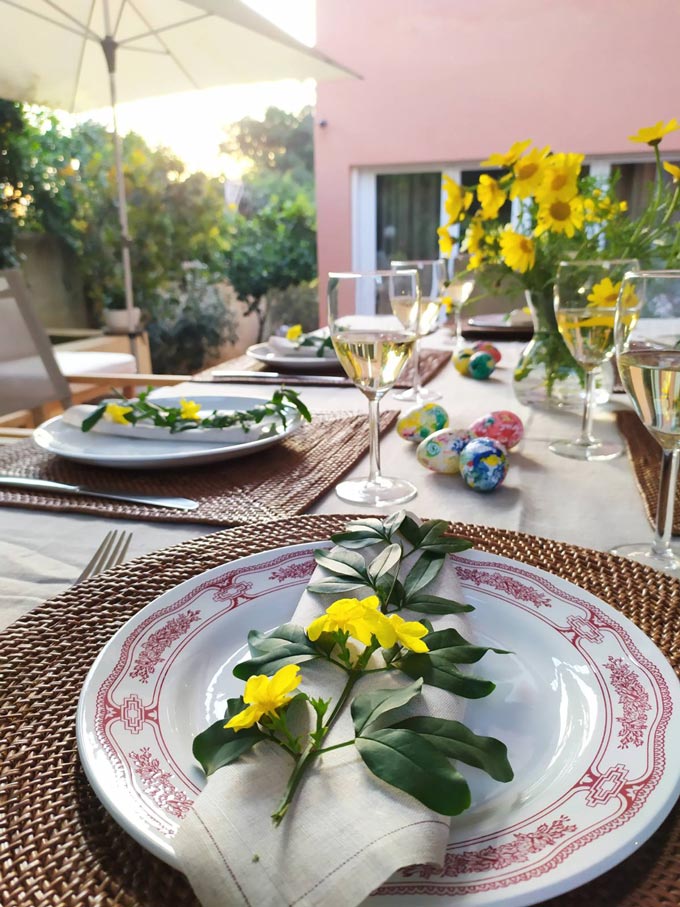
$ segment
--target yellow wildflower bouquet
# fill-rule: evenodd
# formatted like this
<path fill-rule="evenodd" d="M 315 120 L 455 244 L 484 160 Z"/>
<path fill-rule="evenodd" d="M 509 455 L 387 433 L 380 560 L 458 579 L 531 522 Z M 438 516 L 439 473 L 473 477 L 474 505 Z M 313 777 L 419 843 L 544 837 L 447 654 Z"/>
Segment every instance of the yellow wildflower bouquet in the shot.
<path fill-rule="evenodd" d="M 552 288 L 561 260 L 637 259 L 643 267 L 674 267 L 680 252 L 680 225 L 674 216 L 680 195 L 680 167 L 661 160 L 659 146 L 664 136 L 680 127 L 675 119 L 639 130 L 630 140 L 651 146 L 656 158 L 656 176 L 645 209 L 636 220 L 628 215 L 626 202 L 618 199 L 616 187 L 620 174 L 615 170 L 610 178 L 602 179 L 584 173 L 582 153 L 553 153 L 549 147 L 531 148 L 531 140 L 516 142 L 505 154 L 492 154 L 480 166 L 498 168 L 498 175 L 483 174 L 476 186 L 465 188 L 449 178 L 444 177 L 446 222 L 438 229 L 441 254 L 450 256 L 456 243 L 469 257 L 468 271 L 475 273 L 476 296 L 492 291 L 500 278 L 510 276 L 527 292 L 538 337 L 533 346 L 536 362 L 525 356 L 515 376 L 516 385 L 526 377 L 537 362 L 544 367 L 548 396 L 556 383 L 580 371 L 558 335 L 553 311 Z M 514 204 L 513 224 L 508 224 L 501 214 L 509 201 Z"/>

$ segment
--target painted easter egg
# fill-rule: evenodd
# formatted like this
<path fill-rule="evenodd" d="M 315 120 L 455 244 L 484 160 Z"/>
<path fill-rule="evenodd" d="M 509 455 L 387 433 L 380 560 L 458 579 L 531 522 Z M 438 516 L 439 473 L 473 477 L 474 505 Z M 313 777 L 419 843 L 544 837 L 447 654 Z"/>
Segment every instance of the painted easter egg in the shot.
<path fill-rule="evenodd" d="M 467 485 L 474 490 L 480 492 L 491 492 L 504 481 L 508 468 L 508 459 L 506 451 L 501 443 L 491 438 L 476 438 L 468 443 L 460 454 L 460 472 Z"/>
<path fill-rule="evenodd" d="M 475 353 L 475 350 L 471 348 L 464 348 L 455 352 L 452 357 L 452 362 L 455 368 L 461 375 L 468 375 L 468 367 L 470 359 Z"/>
<path fill-rule="evenodd" d="M 500 351 L 494 345 L 487 341 L 480 341 L 474 344 L 474 350 L 478 352 L 480 351 L 489 353 L 493 358 L 496 365 L 500 362 L 502 357 Z"/>
<path fill-rule="evenodd" d="M 495 368 L 496 364 L 492 355 L 484 351 L 475 352 L 469 359 L 468 368 L 468 374 L 472 377 L 478 380 L 485 380 L 491 375 Z"/>
<path fill-rule="evenodd" d="M 400 417 L 397 422 L 397 432 L 404 439 L 416 443 L 426 438 L 433 433 L 448 426 L 449 422 L 447 413 L 443 407 L 436 403 L 429 403 L 420 407 L 414 408 Z"/>
<path fill-rule="evenodd" d="M 435 432 L 419 443 L 416 453 L 418 462 L 428 469 L 440 474 L 455 474 L 459 472 L 459 461 L 460 453 L 473 437 L 472 433 L 466 429 L 445 428 Z"/>
<path fill-rule="evenodd" d="M 510 450 L 519 444 L 524 434 L 524 428 L 521 418 L 512 412 L 503 410 L 490 412 L 476 420 L 470 425 L 469 430 L 475 437 L 489 437 L 502 443 L 506 449 Z"/>

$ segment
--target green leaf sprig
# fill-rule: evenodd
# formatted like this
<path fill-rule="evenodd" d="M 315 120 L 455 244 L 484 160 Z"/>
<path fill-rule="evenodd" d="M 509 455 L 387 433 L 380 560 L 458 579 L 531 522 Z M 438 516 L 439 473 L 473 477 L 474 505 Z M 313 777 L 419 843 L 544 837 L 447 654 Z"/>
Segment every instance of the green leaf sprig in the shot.
<path fill-rule="evenodd" d="M 166 428 L 173 434 L 197 428 L 215 428 L 220 429 L 238 426 L 246 433 L 269 416 L 281 421 L 285 429 L 293 412 L 298 412 L 303 419 L 310 422 L 312 417 L 310 412 L 296 391 L 283 387 L 273 393 L 271 400 L 246 410 L 239 410 L 228 413 L 220 412 L 216 409 L 203 418 L 185 418 L 180 406 L 167 406 L 156 400 L 151 401 L 147 398 L 153 388 L 149 387 L 135 399 L 129 399 L 116 391 L 117 399 L 130 410 L 122 417 L 133 426 L 140 423 Z M 100 405 L 93 413 L 83 420 L 81 428 L 83 432 L 88 432 L 104 417 L 109 401 Z"/>
<path fill-rule="evenodd" d="M 334 350 L 330 336 L 324 337 L 318 334 L 306 334 L 301 337 L 297 343 L 297 347 L 311 347 L 316 348 L 316 358 L 323 358 L 326 350 Z"/>
<path fill-rule="evenodd" d="M 343 594 L 361 589 L 374 594 L 363 600 L 340 598 L 306 628 L 289 622 L 268 634 L 252 630 L 247 639 L 251 657 L 234 668 L 234 676 L 247 682 L 243 700 L 229 700 L 225 717 L 194 738 L 193 753 L 208 776 L 265 740 L 281 746 L 294 760 L 286 791 L 271 818 L 277 826 L 283 819 L 308 768 L 321 754 L 353 744 L 366 767 L 376 776 L 445 816 L 457 815 L 471 805 L 469 785 L 454 763 L 459 762 L 483 770 L 499 783 L 513 778 L 505 744 L 495 738 L 476 735 L 461 722 L 425 715 L 403 718 L 403 708 L 417 698 L 426 684 L 475 700 L 490 695 L 496 686 L 492 682 L 464 673 L 458 666 L 477 663 L 486 653 L 507 654 L 505 650 L 476 646 L 451 627 L 435 631 L 428 619 L 405 621 L 397 613 L 404 609 L 437 615 L 467 612 L 473 607 L 425 592 L 439 573 L 448 554 L 472 547 L 467 540 L 448 535 L 446 521 L 434 520 L 419 524 L 402 511 L 383 520 L 367 518 L 350 522 L 344 531 L 332 536 L 336 549 L 315 551 L 315 560 L 330 575 L 308 586 L 308 592 Z M 300 666 L 315 660 L 324 661 L 346 674 L 344 689 L 334 703 L 299 691 L 291 697 L 300 682 Z M 406 686 L 372 690 L 351 696 L 360 677 L 381 672 L 399 672 L 412 679 Z M 330 746 L 323 746 L 331 728 L 349 703 L 355 736 Z M 306 733 L 293 733 L 290 717 L 304 704 L 316 718 Z M 380 549 L 367 562 L 358 550 L 370 545 Z M 350 637 L 365 645 L 358 656 Z M 403 564 L 414 557 L 413 566 L 404 577 Z"/>

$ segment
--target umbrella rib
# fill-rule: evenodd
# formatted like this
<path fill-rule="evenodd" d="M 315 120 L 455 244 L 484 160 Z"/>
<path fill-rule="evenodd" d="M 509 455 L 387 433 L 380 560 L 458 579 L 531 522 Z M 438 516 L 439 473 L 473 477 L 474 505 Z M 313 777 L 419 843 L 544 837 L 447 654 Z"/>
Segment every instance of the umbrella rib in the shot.
<path fill-rule="evenodd" d="M 95 40 L 99 41 L 100 37 L 87 26 L 86 26 L 75 17 L 69 13 L 52 0 L 44 0 L 42 1 L 76 25 L 86 30 L 84 34 Z"/>
<path fill-rule="evenodd" d="M 129 4 L 149 30 L 149 35 L 153 35 L 158 41 L 168 55 L 183 74 L 195 89 L 200 89 L 199 85 L 175 56 L 159 34 L 160 31 L 167 30 L 166 28 L 160 29 L 154 29 L 146 18 L 133 2 L 129 0 Z M 210 13 L 188 21 L 181 24 L 188 24 L 189 21 L 195 21 L 209 17 Z M 120 42 L 122 46 L 128 42 Z"/>
<path fill-rule="evenodd" d="M 127 0 L 122 0 L 121 4 L 119 8 L 117 19 L 113 29 L 112 36 L 115 38 L 117 32 L 121 22 L 123 11 L 125 7 Z"/>
<path fill-rule="evenodd" d="M 120 42 L 121 46 L 152 36 L 157 36 L 164 32 L 185 26 L 209 17 L 213 14 L 207 13 L 208 12 L 155 29 L 150 26 L 148 22 L 134 6 L 130 3 L 149 29 L 148 31 L 133 36 Z"/>
<path fill-rule="evenodd" d="M 87 35 L 84 35 L 80 51 L 77 68 L 76 70 L 71 103 L 71 111 L 75 108 L 76 101 L 83 63 L 85 54 Z M 90 10 L 88 18 L 88 23 L 87 27 L 90 32 L 89 25 L 92 20 L 95 0 L 91 0 Z"/>
<path fill-rule="evenodd" d="M 81 28 L 76 28 L 45 15 L 35 10 L 27 9 L 20 3 L 13 0 L 0 0 L 7 5 L 15 8 L 28 15 L 41 19 L 41 20 L 82 37 L 88 37 L 98 41 L 99 39 L 96 34 L 83 30 L 81 23 L 75 22 Z"/>

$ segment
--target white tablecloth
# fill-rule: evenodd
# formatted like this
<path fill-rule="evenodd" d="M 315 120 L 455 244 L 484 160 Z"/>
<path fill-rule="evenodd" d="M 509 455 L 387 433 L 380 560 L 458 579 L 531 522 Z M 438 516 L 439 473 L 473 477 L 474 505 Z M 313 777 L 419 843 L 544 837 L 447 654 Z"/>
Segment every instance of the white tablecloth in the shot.
<path fill-rule="evenodd" d="M 627 456 L 605 462 L 581 463 L 556 456 L 547 449 L 550 439 L 575 437 L 580 427 L 580 413 L 550 412 L 519 406 L 511 389 L 512 370 L 522 344 L 500 343 L 503 361 L 487 382 L 462 377 L 449 365 L 428 385 L 440 391 L 452 425 L 461 428 L 492 409 L 512 409 L 524 419 L 526 434 L 521 446 L 511 453 L 511 466 L 504 486 L 487 496 L 469 490 L 458 476 L 440 476 L 423 469 L 416 461 L 415 446 L 400 439 L 393 429 L 382 441 L 382 473 L 407 477 L 418 486 L 418 496 L 406 506 L 420 516 L 470 522 L 525 532 L 603 550 L 618 544 L 651 539 L 651 531 Z M 67 587 L 74 581 L 109 528 L 128 528 L 134 531 L 129 557 L 135 557 L 217 530 L 212 525 L 147 523 L 1 507 L 0 516 L 0 627 L 5 626 L 33 607 Z M 351 409 L 366 412 L 366 400 L 356 388 L 302 388 L 302 396 L 312 410 Z M 596 410 L 595 429 L 602 438 L 617 439 L 613 410 L 628 404 L 624 395 L 615 395 L 611 403 Z M 343 503 L 332 490 L 313 506 L 312 513 L 357 513 L 363 508 Z M 208 385 L 179 386 L 176 391 L 188 395 L 208 392 Z M 209 385 L 209 392 L 231 394 L 239 385 Z M 405 408 L 390 393 L 383 399 L 382 408 Z M 243 393 L 267 394 L 274 388 L 243 386 Z M 365 458 L 350 473 L 354 476 L 365 475 L 367 467 Z M 446 338 L 433 337 L 429 342 L 435 346 Z"/>

